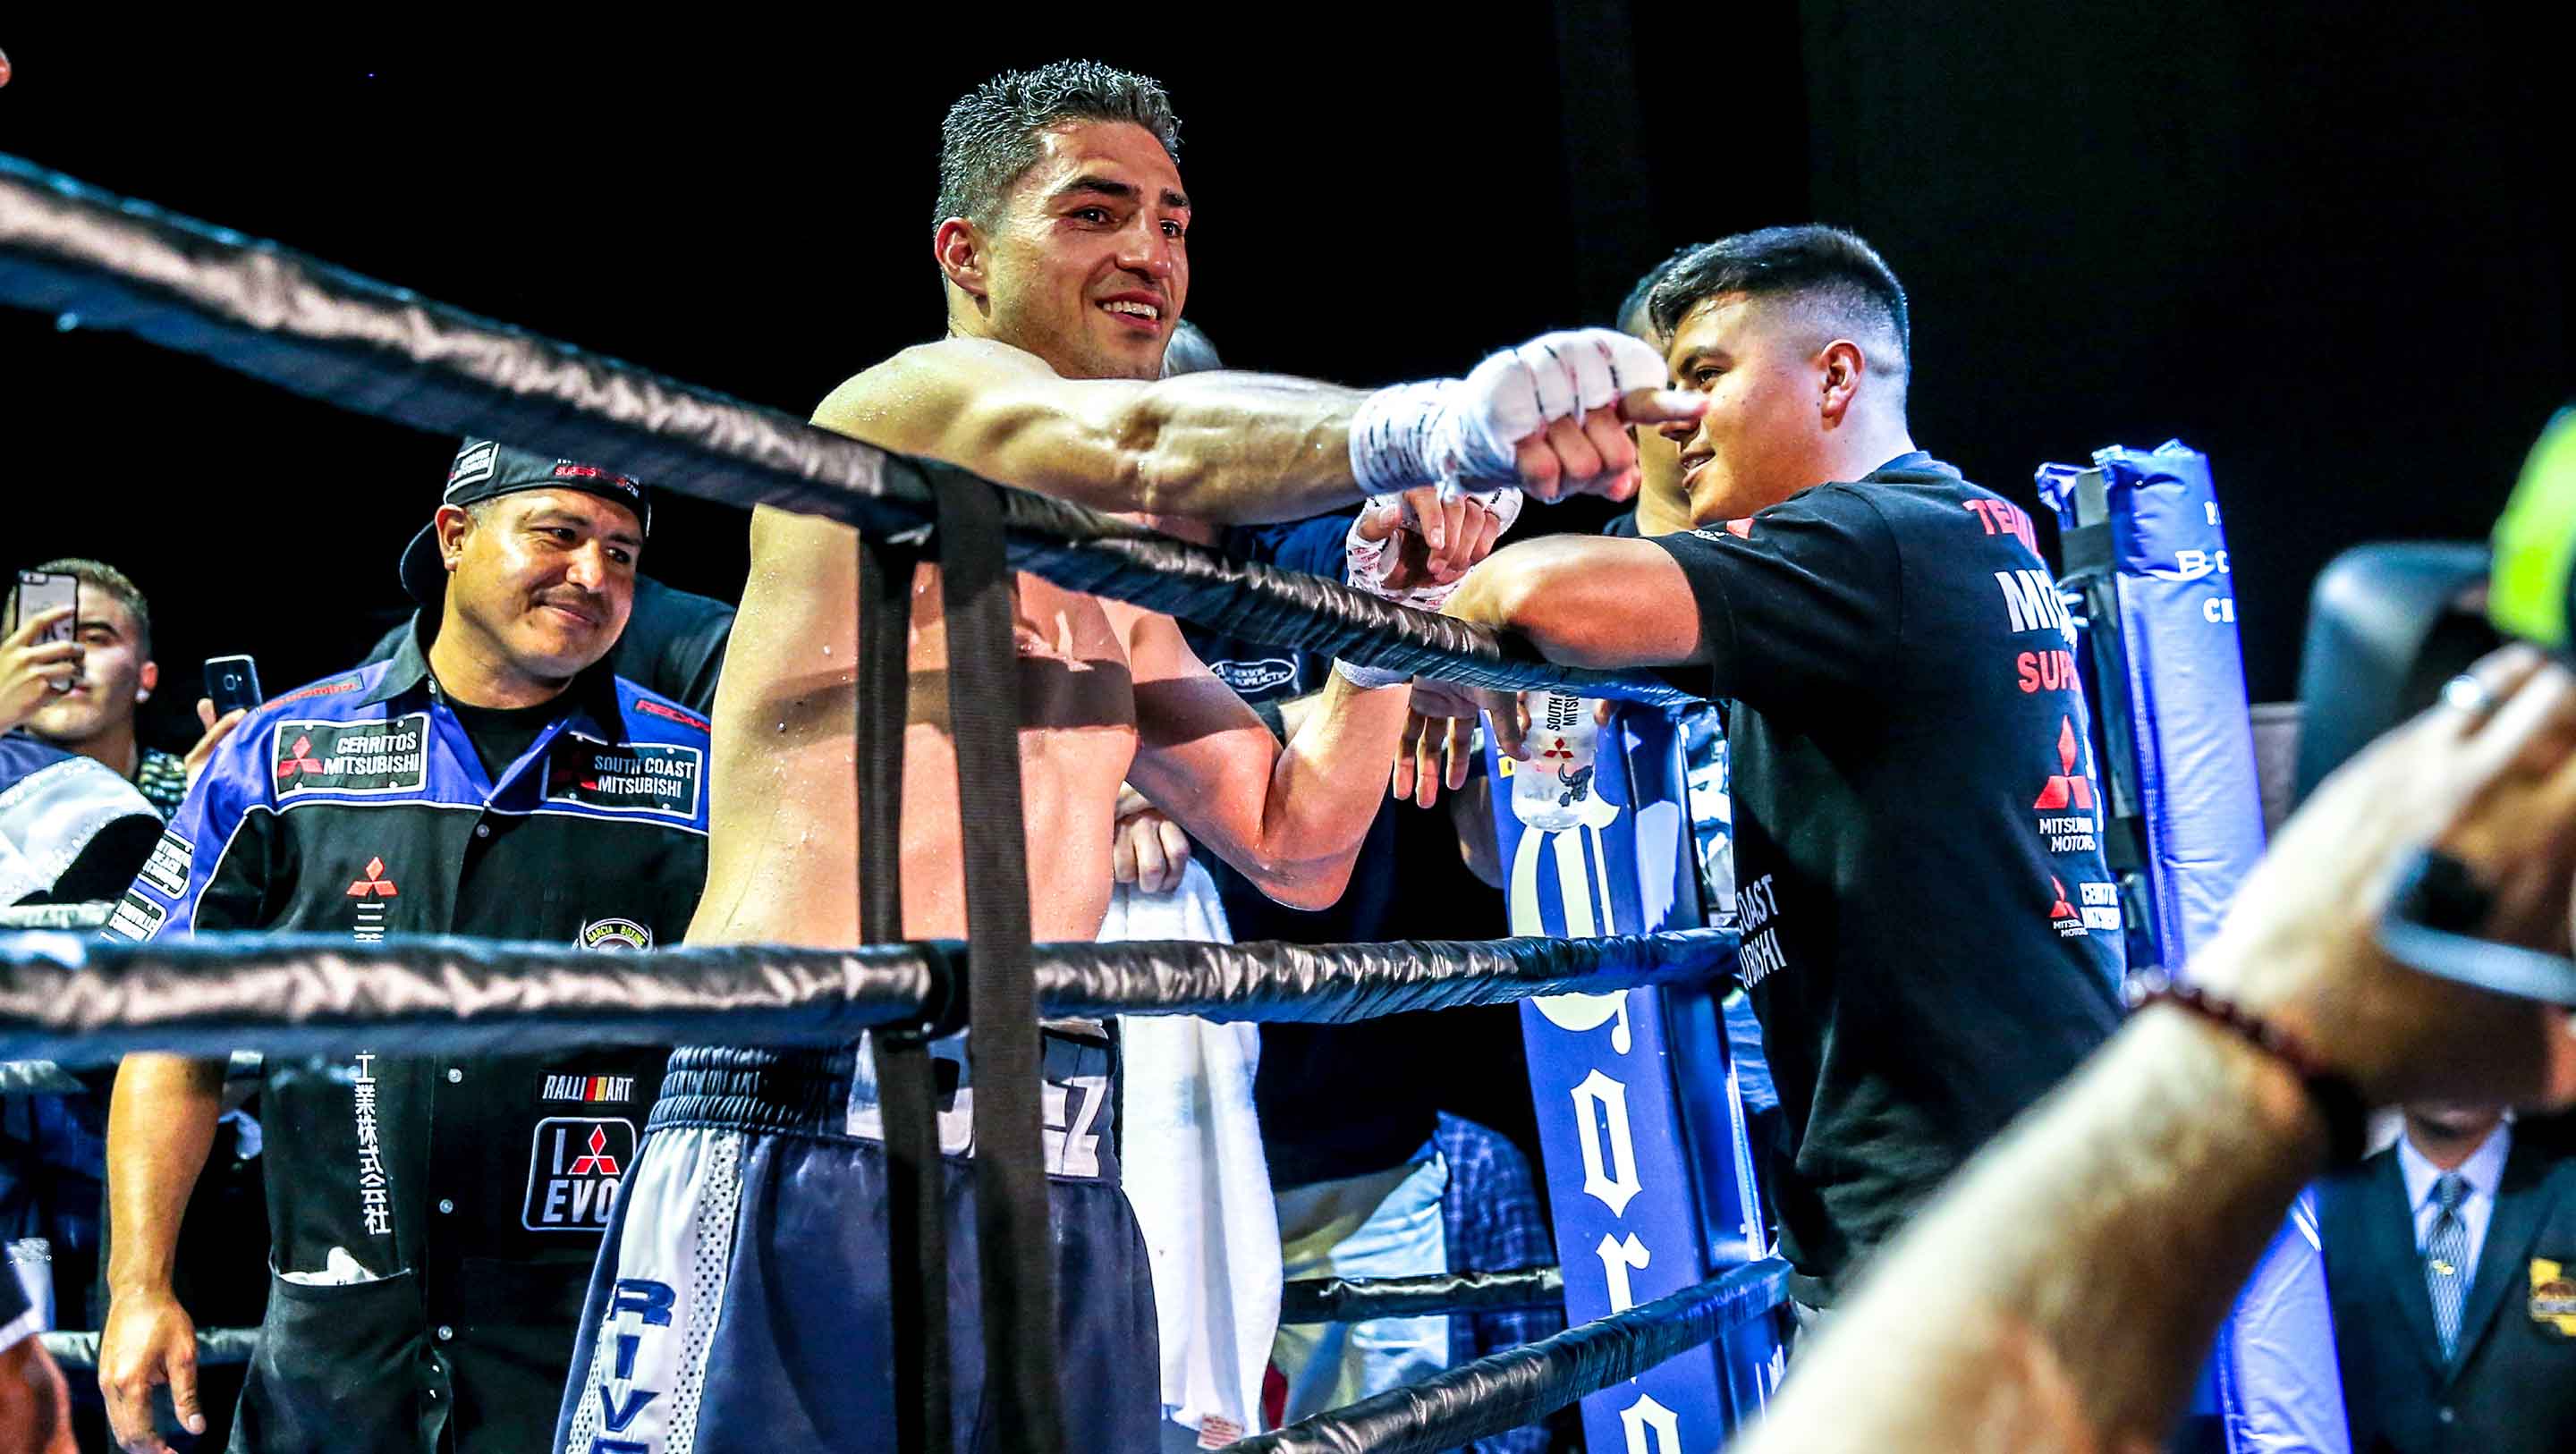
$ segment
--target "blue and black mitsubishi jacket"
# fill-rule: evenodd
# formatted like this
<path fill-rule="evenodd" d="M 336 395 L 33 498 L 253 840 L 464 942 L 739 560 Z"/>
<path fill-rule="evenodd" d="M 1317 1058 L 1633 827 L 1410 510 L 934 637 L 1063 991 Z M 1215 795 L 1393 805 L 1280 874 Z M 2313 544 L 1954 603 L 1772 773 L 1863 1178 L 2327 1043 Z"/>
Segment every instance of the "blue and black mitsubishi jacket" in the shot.
<path fill-rule="evenodd" d="M 553 1057 L 408 1057 L 391 1037 L 354 1035 L 344 1054 L 323 1062 L 269 1063 L 262 1092 L 273 1271 L 271 1301 L 234 1436 L 236 1449 L 539 1449 L 548 1444 L 590 1265 L 661 1078 L 664 1049 L 572 1047 Z M 533 743 L 494 779 L 430 671 L 418 640 L 392 658 L 281 696 L 256 710 L 223 745 L 118 908 L 107 932 L 130 939 L 253 929 L 343 935 L 360 944 L 395 935 L 459 934 L 625 952 L 678 943 L 695 911 L 706 868 L 708 724 L 696 714 L 599 667 L 575 680 Z"/>

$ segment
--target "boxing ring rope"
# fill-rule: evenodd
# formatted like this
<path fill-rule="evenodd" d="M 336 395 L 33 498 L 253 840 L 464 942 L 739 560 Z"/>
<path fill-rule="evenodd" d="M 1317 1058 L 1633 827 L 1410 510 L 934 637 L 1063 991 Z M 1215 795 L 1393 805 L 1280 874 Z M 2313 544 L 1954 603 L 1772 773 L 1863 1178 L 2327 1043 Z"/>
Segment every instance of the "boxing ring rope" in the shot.
<path fill-rule="evenodd" d="M 962 498 L 985 493 L 1009 568 L 1269 642 L 1476 686 L 1559 690 L 1666 705 L 1695 700 L 1656 678 L 1555 666 L 1516 640 L 1290 572 L 1245 565 L 1074 504 L 987 484 L 945 465 L 905 459 L 770 410 L 429 301 L 278 247 L 102 192 L 15 158 L 0 156 L 0 303 L 58 313 L 68 325 L 115 329 L 353 411 L 448 435 L 474 433 L 603 462 L 667 487 L 739 507 L 767 505 L 838 520 L 877 540 L 917 534 Z M 0 1056 L 90 1063 L 131 1050 L 313 1052 L 342 1049 L 352 1028 L 399 1030 L 405 1051 L 503 1053 L 582 1041 L 845 1044 L 866 1029 L 894 1030 L 880 1063 L 902 1060 L 904 1040 L 965 1024 L 966 945 L 877 943 L 835 950 L 704 946 L 621 959 L 546 945 L 427 938 L 366 946 L 324 936 L 211 935 L 185 943 L 113 946 L 58 932 L 0 933 Z M 1142 943 L 1034 946 L 1037 1002 L 1050 1014 L 1183 1013 L 1216 1019 L 1321 1021 L 1712 979 L 1733 971 L 1733 934 L 1696 930 L 1625 937 L 1321 946 Z M 1785 1265 L 1766 1259 L 1668 1296 L 1238 1445 L 1243 1450 L 1429 1450 L 1506 1430 L 1706 1342 L 1781 1300 Z M 1495 1279 L 1434 1304 L 1455 1311 L 1482 1297 L 1524 1297 L 1545 1278 Z M 1378 1295 L 1431 1297 L 1429 1289 L 1344 1289 L 1342 1314 Z M 892 817 L 862 827 L 862 863 L 877 851 Z"/>
<path fill-rule="evenodd" d="M 1362 1279 L 1326 1278 L 1284 1282 L 1279 1320 L 1283 1324 L 1321 1324 L 1456 1313 L 1562 1308 L 1564 1280 L 1561 1267 L 1547 1266 L 1496 1272 L 1467 1271 Z"/>
<path fill-rule="evenodd" d="M 0 155 L 0 303 L 55 313 L 85 327 L 121 331 L 355 412 L 446 435 L 479 434 L 603 463 L 663 486 L 736 507 L 776 506 L 891 536 L 933 523 L 932 477 L 949 468 L 904 458 L 769 409 L 448 307 L 287 250 L 101 191 L 14 157 Z M 1651 677 L 1557 666 L 1487 630 L 1393 604 L 1314 577 L 1226 560 L 1221 554 L 1061 500 L 1000 487 L 1010 564 L 1074 589 L 1217 625 L 1266 642 L 1487 687 L 1570 689 L 1584 695 L 1678 705 L 1693 698 Z"/>
<path fill-rule="evenodd" d="M 1703 1344 L 1776 1305 L 1784 1295 L 1788 1264 L 1776 1256 L 1738 1266 L 1706 1282 L 1516 1349 L 1510 1349 L 1226 1447 L 1229 1454 L 1424 1454 L 1511 1430 Z"/>
<path fill-rule="evenodd" d="M 354 949 L 337 936 L 231 933 L 133 945 L 54 934 L 0 935 L 0 1058 L 89 1065 L 145 1049 L 212 1056 L 240 1048 L 287 1056 L 338 1052 L 352 1029 L 398 1030 L 418 1053 L 521 1054 L 581 1043 L 847 1044 L 869 1028 L 940 1021 L 961 989 L 965 944 L 937 941 L 824 950 L 712 945 L 615 956 L 558 945 L 422 936 Z M 1724 929 L 1572 940 L 1540 937 L 1317 946 L 1187 941 L 1037 945 L 1039 1001 L 1047 1015 L 1185 1014 L 1223 1021 L 1332 1023 L 1423 1010 L 1510 1003 L 1533 997 L 1709 981 L 1733 973 L 1736 935 Z"/>

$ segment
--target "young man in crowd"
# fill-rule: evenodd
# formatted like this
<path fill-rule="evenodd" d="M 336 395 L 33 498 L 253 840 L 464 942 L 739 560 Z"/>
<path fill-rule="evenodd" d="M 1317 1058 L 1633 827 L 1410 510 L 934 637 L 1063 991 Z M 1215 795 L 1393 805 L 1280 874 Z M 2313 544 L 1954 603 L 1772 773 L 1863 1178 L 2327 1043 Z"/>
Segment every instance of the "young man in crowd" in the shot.
<path fill-rule="evenodd" d="M 109 564 L 84 558 L 61 558 L 33 567 L 37 571 L 71 576 L 79 582 L 79 614 L 74 622 L 72 672 L 58 678 L 56 690 L 15 721 L 0 704 L 0 731 L 19 726 L 52 745 L 102 763 L 138 789 L 165 821 L 175 815 L 191 778 L 237 718 L 218 723 L 208 702 L 199 703 L 205 734 L 185 757 L 142 744 L 137 731 L 138 708 L 162 685 L 162 672 L 152 652 L 151 614 L 144 594 L 128 576 Z M 0 619 L 15 622 L 15 588 Z"/>

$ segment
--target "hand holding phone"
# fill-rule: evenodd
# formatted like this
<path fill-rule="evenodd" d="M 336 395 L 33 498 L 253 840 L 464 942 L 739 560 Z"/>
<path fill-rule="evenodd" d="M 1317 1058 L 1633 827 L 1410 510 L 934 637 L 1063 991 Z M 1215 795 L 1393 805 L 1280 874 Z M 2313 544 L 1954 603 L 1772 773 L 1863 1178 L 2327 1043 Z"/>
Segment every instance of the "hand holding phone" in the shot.
<path fill-rule="evenodd" d="M 254 659 L 248 655 L 232 655 L 209 659 L 204 664 L 203 673 L 207 697 L 212 701 L 215 715 L 218 719 L 237 710 L 247 711 L 264 701 Z"/>
<path fill-rule="evenodd" d="M 77 582 L 73 582 L 70 600 L 49 583 L 73 579 L 21 571 L 22 587 L 7 636 L 0 638 L 0 732 L 16 728 L 41 710 L 54 694 L 67 691 L 78 678 L 82 653 L 72 633 L 77 610 Z M 40 587 L 30 599 L 29 584 Z"/>
<path fill-rule="evenodd" d="M 198 714 L 205 733 L 181 760 L 189 786 L 193 787 L 212 760 L 214 752 L 239 725 L 246 714 L 264 701 L 253 659 L 246 654 L 207 659 L 202 670 L 207 695 L 198 701 Z"/>
<path fill-rule="evenodd" d="M 46 662 L 70 662 L 75 669 L 49 677 L 54 692 L 68 692 L 77 677 L 78 652 L 76 640 L 80 581 L 70 574 L 21 569 L 13 596 L 15 610 L 9 627 L 13 636 L 49 613 L 59 611 L 61 616 L 43 625 L 29 644 L 35 647 L 69 647 L 68 653 L 46 655 Z"/>

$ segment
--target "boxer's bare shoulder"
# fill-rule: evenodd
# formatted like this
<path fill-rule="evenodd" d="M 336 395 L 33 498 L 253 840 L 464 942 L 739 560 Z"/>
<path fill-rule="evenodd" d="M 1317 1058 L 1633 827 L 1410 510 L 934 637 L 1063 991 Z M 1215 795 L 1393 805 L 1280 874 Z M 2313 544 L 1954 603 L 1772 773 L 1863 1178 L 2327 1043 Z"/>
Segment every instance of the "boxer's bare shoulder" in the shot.
<path fill-rule="evenodd" d="M 1106 509 L 1135 508 L 1132 418 L 1146 386 L 1134 380 L 1066 380 L 1034 354 L 990 339 L 951 337 L 909 348 L 840 384 L 815 411 L 814 423 L 901 454 L 941 460 L 997 481 Z"/>

